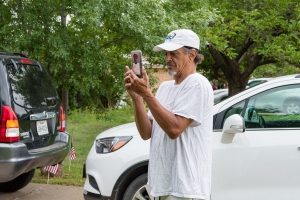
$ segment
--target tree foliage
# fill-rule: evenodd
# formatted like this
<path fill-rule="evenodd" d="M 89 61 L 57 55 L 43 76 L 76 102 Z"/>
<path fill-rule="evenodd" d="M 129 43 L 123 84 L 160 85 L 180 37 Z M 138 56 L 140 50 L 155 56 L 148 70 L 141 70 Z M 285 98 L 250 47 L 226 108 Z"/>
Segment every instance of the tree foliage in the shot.
<path fill-rule="evenodd" d="M 213 65 L 208 64 L 214 72 L 215 78 L 218 78 L 218 68 L 222 71 L 226 78 L 229 84 L 229 94 L 232 95 L 244 89 L 252 73 L 259 67 L 269 64 L 276 64 L 271 66 L 284 67 L 290 65 L 299 66 L 300 53 L 299 44 L 300 46 L 299 38 L 300 34 L 299 30 L 300 26 L 300 5 L 298 1 L 280 0 L 246 0 L 242 1 L 238 0 L 212 0 L 210 5 L 219 8 L 221 18 L 212 23 L 206 34 L 207 42 L 207 48 L 214 62 Z M 272 77 L 280 74 L 272 73 Z"/>
<path fill-rule="evenodd" d="M 88 1 L 78 0 L 2 0 L 0 14 L 0 37 L 2 42 L 0 48 L 4 51 L 20 51 L 27 52 L 29 56 L 42 62 L 52 76 L 55 83 L 60 90 L 69 90 L 71 104 L 79 103 L 83 106 L 107 106 L 116 102 L 124 92 L 123 80 L 124 66 L 130 64 L 129 54 L 131 50 L 141 49 L 150 62 L 149 68 L 152 63 L 164 63 L 162 54 L 154 54 L 152 50 L 154 45 L 162 42 L 167 33 L 176 28 L 191 28 L 208 24 L 206 17 L 197 20 L 196 16 L 203 16 L 202 11 L 206 16 L 210 13 L 199 5 L 191 4 L 192 1 L 178 1 L 140 0 L 131 1 L 127 0 L 110 1 L 102 0 L 92 0 Z M 69 19 L 67 25 L 63 26 L 61 20 L 66 15 Z M 187 11 L 180 16 L 177 12 L 178 8 Z M 192 21 L 189 14 L 194 14 Z"/>
<path fill-rule="evenodd" d="M 49 72 L 60 91 L 65 90 L 69 91 L 71 105 L 85 107 L 103 107 L 115 104 L 125 92 L 123 84 L 124 66 L 130 64 L 129 54 L 131 50 L 140 49 L 149 62 L 149 69 L 154 64 L 160 64 L 165 65 L 164 54 L 152 52 L 153 46 L 161 43 L 169 32 L 175 29 L 184 28 L 192 29 L 200 36 L 201 42 L 200 52 L 206 56 L 204 66 L 198 66 L 199 70 L 211 78 L 219 78 L 218 73 L 223 72 L 229 84 L 231 94 L 243 89 L 251 74 L 261 65 L 274 63 L 278 66 L 295 65 L 299 63 L 299 3 L 285 0 L 247 0 L 243 1 L 237 0 L 198 0 L 118 0 L 114 1 L 98 0 L 0 0 L 0 51 L 28 52 L 29 56 L 40 61 Z M 68 18 L 67 25 L 63 25 L 64 16 Z"/>

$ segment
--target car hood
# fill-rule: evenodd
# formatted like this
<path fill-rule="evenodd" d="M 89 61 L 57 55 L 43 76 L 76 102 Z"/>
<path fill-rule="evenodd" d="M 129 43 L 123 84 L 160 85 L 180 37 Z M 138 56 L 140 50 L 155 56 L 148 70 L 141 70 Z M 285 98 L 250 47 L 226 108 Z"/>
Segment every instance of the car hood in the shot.
<path fill-rule="evenodd" d="M 136 126 L 135 122 L 133 122 L 131 123 L 125 124 L 114 127 L 109 129 L 105 131 L 104 131 L 97 136 L 96 139 L 109 137 L 124 136 L 132 136 L 139 135 L 139 133 Z"/>

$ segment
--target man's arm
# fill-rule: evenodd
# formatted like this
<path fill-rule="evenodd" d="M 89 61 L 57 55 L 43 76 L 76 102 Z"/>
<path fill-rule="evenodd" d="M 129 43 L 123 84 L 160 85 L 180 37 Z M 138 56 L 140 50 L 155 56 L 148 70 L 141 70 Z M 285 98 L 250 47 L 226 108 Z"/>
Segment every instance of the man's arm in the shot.
<path fill-rule="evenodd" d="M 152 128 L 152 122 L 149 118 L 146 111 L 143 101 L 142 97 L 132 89 L 132 82 L 130 77 L 132 73 L 137 79 L 137 76 L 130 70 L 128 66 L 126 66 L 126 71 L 124 80 L 125 84 L 125 87 L 128 93 L 131 97 L 133 102 L 135 120 L 137 128 L 142 138 L 142 139 L 146 140 L 150 138 L 151 138 Z M 143 81 L 146 82 L 145 87 L 147 87 L 148 83 L 148 77 L 144 75 Z M 141 81 L 142 80 L 138 78 L 137 80 Z"/>
<path fill-rule="evenodd" d="M 180 136 L 185 129 L 192 123 L 193 119 L 190 119 L 177 115 L 174 114 L 163 107 L 154 96 L 151 91 L 148 90 L 144 93 L 143 98 L 147 104 L 153 116 L 158 124 L 171 139 L 175 139 Z"/>
<path fill-rule="evenodd" d="M 152 128 L 152 122 L 149 118 L 145 109 L 142 97 L 138 96 L 140 97 L 133 101 L 134 109 L 134 113 L 136 125 L 139 132 L 142 138 L 142 139 L 146 140 L 150 138 L 151 138 Z"/>

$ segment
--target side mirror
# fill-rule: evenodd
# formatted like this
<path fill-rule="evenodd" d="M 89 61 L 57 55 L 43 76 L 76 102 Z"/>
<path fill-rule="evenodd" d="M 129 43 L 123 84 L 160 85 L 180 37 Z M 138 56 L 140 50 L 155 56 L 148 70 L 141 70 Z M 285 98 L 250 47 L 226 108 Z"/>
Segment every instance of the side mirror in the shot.
<path fill-rule="evenodd" d="M 228 144 L 228 143 L 232 143 L 234 137 L 236 133 L 241 133 L 245 132 L 245 122 L 243 117 L 242 117 L 238 114 L 234 114 L 227 118 L 225 122 L 222 130 L 222 134 L 221 143 Z"/>

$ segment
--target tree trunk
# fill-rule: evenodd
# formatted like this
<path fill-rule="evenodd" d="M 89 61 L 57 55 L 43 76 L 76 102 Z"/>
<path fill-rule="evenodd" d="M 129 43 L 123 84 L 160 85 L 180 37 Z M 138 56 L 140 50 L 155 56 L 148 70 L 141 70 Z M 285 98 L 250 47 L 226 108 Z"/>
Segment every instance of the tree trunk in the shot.
<path fill-rule="evenodd" d="M 257 67 L 263 64 L 262 60 L 262 56 L 256 54 L 252 52 L 249 53 L 249 51 L 254 43 L 248 39 L 244 45 L 241 49 L 237 57 L 235 58 L 231 58 L 226 55 L 222 52 L 216 49 L 213 44 L 206 45 L 215 62 L 216 68 L 220 68 L 224 74 L 228 82 L 228 87 L 229 91 L 228 96 L 232 96 L 244 90 L 248 82 L 250 76 Z M 244 59 L 249 59 L 244 63 L 246 66 L 243 72 L 240 71 L 241 67 L 240 66 Z M 245 56 L 247 51 L 249 55 Z"/>
<path fill-rule="evenodd" d="M 228 93 L 228 97 L 232 96 L 244 90 L 247 84 L 248 80 L 248 79 L 241 80 L 241 76 L 239 75 L 233 75 L 231 76 L 229 77 L 231 78 L 227 78 L 228 82 L 228 89 L 229 89 Z"/>

